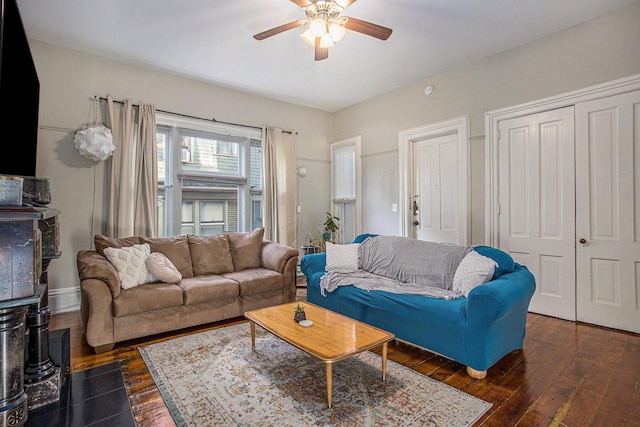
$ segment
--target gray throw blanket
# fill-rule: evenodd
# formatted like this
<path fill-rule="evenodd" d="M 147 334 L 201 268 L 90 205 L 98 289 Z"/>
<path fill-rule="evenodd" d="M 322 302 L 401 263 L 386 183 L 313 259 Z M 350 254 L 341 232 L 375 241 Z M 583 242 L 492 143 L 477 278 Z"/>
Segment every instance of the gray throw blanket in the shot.
<path fill-rule="evenodd" d="M 359 270 L 350 273 L 328 272 L 322 278 L 320 284 L 322 296 L 327 291 L 331 292 L 339 286 L 353 285 L 364 290 L 382 290 L 395 293 L 414 294 L 447 299 L 458 298 L 462 295 L 452 290 L 453 280 L 456 269 L 466 254 L 472 250 L 472 246 L 465 246 L 435 243 L 396 236 L 375 236 L 365 240 L 359 247 Z"/>

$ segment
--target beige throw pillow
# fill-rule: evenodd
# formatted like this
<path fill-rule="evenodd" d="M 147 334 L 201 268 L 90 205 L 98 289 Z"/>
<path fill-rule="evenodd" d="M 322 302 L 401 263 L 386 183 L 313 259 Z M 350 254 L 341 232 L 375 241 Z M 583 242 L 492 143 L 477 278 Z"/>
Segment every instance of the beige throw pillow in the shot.
<path fill-rule="evenodd" d="M 228 235 L 223 234 L 215 236 L 200 236 L 188 235 L 188 239 L 194 276 L 210 274 L 222 274 L 234 272 L 234 266 L 231 254 Z"/>
<path fill-rule="evenodd" d="M 181 274 L 183 278 L 189 278 L 194 277 L 188 241 L 188 237 L 184 235 L 181 236 L 169 237 L 159 237 L 155 238 L 141 237 L 141 241 L 144 243 L 148 243 L 152 252 L 159 252 L 168 257 Z"/>
<path fill-rule="evenodd" d="M 150 248 L 148 244 L 140 244 L 122 248 L 117 248 L 109 247 L 104 249 L 105 256 L 113 265 L 118 273 L 121 284 L 121 288 L 126 289 L 132 288 L 143 284 L 157 281 L 146 265 L 146 260 L 150 253 Z"/>
<path fill-rule="evenodd" d="M 147 258 L 145 262 L 151 273 L 159 280 L 166 283 L 179 283 L 182 279 L 182 275 L 168 258 L 164 254 L 157 252 L 152 252 Z"/>
<path fill-rule="evenodd" d="M 259 228 L 247 233 L 237 232 L 224 232 L 229 238 L 229 242 L 234 269 L 236 271 L 260 267 L 260 256 L 264 234 L 264 228 Z"/>

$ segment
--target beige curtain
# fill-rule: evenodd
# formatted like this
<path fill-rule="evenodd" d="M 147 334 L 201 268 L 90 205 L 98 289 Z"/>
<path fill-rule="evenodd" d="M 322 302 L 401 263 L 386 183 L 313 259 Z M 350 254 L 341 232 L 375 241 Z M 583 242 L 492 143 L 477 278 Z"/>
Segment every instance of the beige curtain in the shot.
<path fill-rule="evenodd" d="M 107 126 L 111 129 L 116 147 L 111 159 L 108 214 L 107 219 L 107 235 L 113 237 L 125 237 L 135 235 L 155 237 L 157 228 L 157 207 L 158 191 L 156 157 L 156 134 L 155 105 L 143 104 L 134 107 L 130 99 L 120 103 L 107 96 Z"/>
<path fill-rule="evenodd" d="M 296 231 L 296 154 L 295 131 L 284 131 L 280 128 L 263 126 L 262 144 L 263 172 L 264 177 L 263 188 L 263 222 L 265 230 L 265 239 L 290 246 L 295 247 Z"/>

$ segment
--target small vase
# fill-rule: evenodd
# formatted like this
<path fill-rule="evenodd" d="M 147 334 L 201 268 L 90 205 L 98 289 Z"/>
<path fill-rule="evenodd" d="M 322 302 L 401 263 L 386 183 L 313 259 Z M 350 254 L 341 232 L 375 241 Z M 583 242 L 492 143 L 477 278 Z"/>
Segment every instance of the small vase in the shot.
<path fill-rule="evenodd" d="M 294 315 L 294 320 L 295 322 L 299 322 L 303 320 L 306 320 L 306 317 L 305 312 L 295 312 Z"/>

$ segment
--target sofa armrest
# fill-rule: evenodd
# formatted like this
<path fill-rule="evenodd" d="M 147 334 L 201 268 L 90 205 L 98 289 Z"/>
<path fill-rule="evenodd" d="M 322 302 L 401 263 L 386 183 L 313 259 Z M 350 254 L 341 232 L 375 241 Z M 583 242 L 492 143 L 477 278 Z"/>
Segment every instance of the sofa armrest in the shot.
<path fill-rule="evenodd" d="M 285 268 L 290 259 L 295 258 L 295 263 L 297 266 L 298 251 L 288 246 L 270 241 L 263 241 L 260 256 L 261 267 L 275 271 L 281 274 L 285 272 Z"/>
<path fill-rule="evenodd" d="M 477 287 L 470 291 L 467 299 L 466 310 L 467 319 L 472 321 L 489 322 L 504 317 L 510 310 L 519 310 L 526 313 L 531 299 L 535 290 L 535 279 L 533 275 L 526 267 L 517 264 L 514 271 L 503 275 L 498 278 Z"/>
<path fill-rule="evenodd" d="M 81 281 L 81 315 L 83 322 L 85 339 L 90 346 L 96 348 L 105 348 L 113 347 L 114 341 L 114 326 L 111 291 L 105 282 L 99 279 L 87 278 Z"/>
<path fill-rule="evenodd" d="M 96 279 L 104 282 L 110 291 L 112 299 L 117 298 L 120 293 L 120 280 L 117 272 L 113 266 L 106 258 L 95 251 L 89 250 L 80 250 L 77 255 L 77 266 L 79 277 L 81 282 L 88 279 Z"/>
<path fill-rule="evenodd" d="M 326 262 L 326 253 L 317 253 L 315 254 L 310 254 L 303 256 L 300 264 L 302 272 L 309 277 L 316 273 L 321 272 L 325 272 Z"/>

